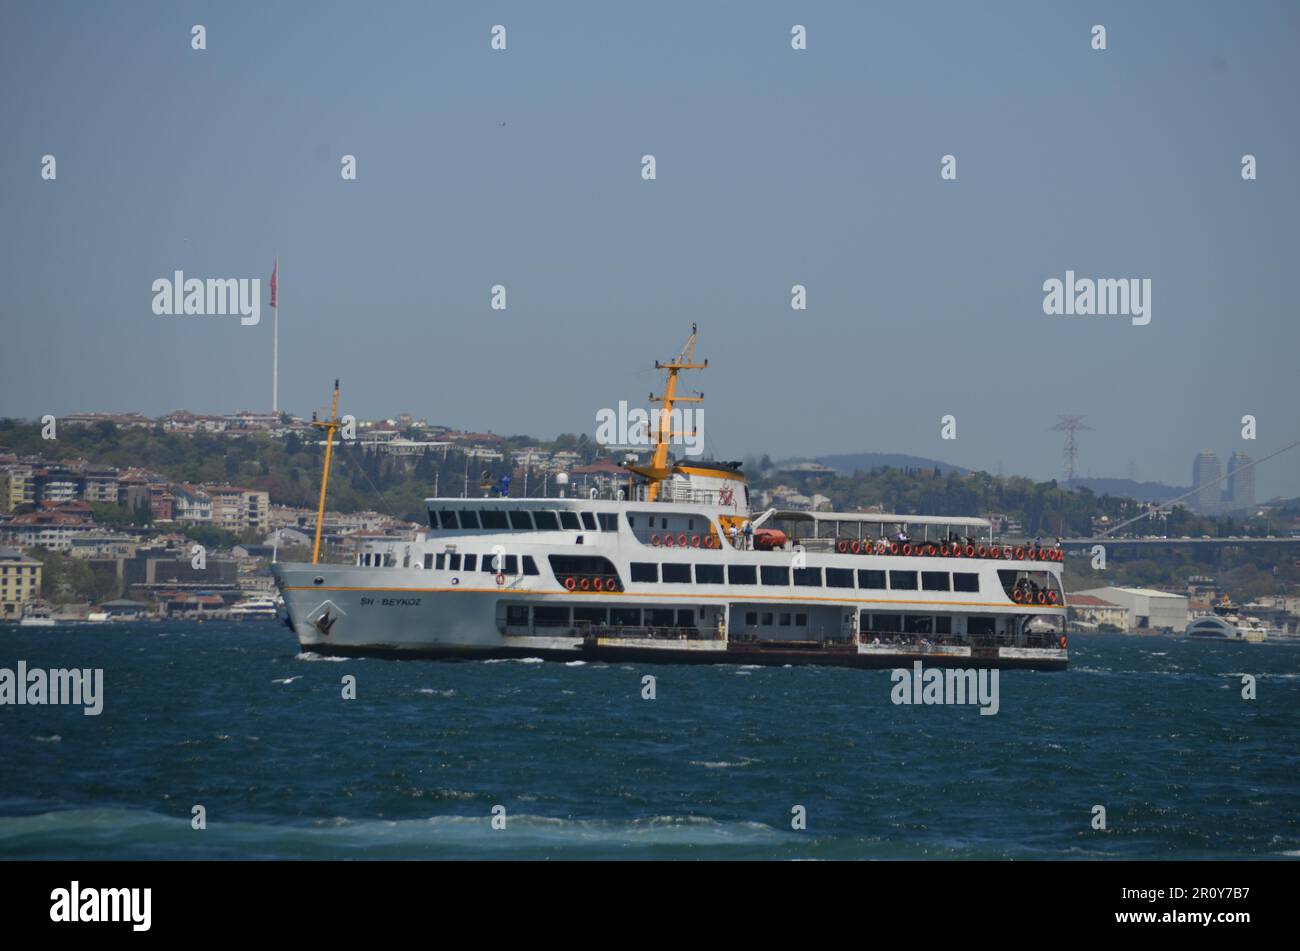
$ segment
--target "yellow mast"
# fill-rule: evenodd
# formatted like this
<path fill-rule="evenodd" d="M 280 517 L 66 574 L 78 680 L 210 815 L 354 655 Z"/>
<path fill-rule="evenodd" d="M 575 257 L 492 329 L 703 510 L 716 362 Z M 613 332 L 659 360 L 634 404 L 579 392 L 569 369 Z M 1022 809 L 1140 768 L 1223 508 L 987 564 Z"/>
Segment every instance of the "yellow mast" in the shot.
<path fill-rule="evenodd" d="M 703 393 L 695 397 L 676 396 L 678 371 L 708 368 L 708 361 L 694 363 L 694 351 L 697 339 L 697 325 L 693 322 L 691 334 L 678 357 L 666 364 L 655 361 L 655 369 L 667 370 L 667 378 L 663 395 L 659 398 L 650 393 L 649 400 L 661 404 L 660 416 L 655 448 L 649 466 L 641 467 L 632 467 L 632 471 L 647 477 L 650 481 L 647 491 L 647 501 L 654 501 L 657 496 L 660 481 L 668 477 L 671 471 L 668 466 L 669 443 L 673 437 L 695 436 L 695 433 L 671 432 L 671 415 L 674 404 L 680 402 L 703 402 Z"/>
<path fill-rule="evenodd" d="M 328 478 L 332 451 L 332 443 L 335 432 L 340 426 L 337 412 L 339 397 L 339 382 L 336 378 L 334 386 L 330 419 L 323 422 L 317 420 L 313 412 L 312 427 L 325 429 L 327 433 L 327 440 L 322 477 L 317 520 L 312 558 L 312 564 L 318 563 L 325 509 Z"/>

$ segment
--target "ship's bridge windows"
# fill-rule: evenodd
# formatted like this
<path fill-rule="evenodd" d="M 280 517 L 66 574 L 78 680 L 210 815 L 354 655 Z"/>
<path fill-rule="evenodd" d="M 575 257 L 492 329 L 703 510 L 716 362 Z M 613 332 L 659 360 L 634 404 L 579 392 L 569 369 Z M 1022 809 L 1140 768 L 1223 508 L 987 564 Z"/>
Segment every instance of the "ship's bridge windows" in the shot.
<path fill-rule="evenodd" d="M 542 510 L 538 511 L 534 511 L 533 514 L 537 530 L 545 530 L 554 531 L 559 530 L 559 523 L 555 512 L 547 510 Z"/>
<path fill-rule="evenodd" d="M 957 592 L 979 592 L 979 573 L 953 572 L 953 590 Z"/>
<path fill-rule="evenodd" d="M 632 562 L 630 565 L 630 578 L 632 582 L 649 583 L 658 583 L 658 563 L 644 563 Z"/>
<path fill-rule="evenodd" d="M 946 592 L 950 590 L 949 577 L 949 572 L 922 571 L 921 578 L 922 589 L 928 591 L 939 591 Z"/>
<path fill-rule="evenodd" d="M 889 571 L 890 590 L 917 590 L 917 572 L 913 571 Z"/>
<path fill-rule="evenodd" d="M 562 510 L 558 513 L 560 524 L 562 529 L 576 531 L 580 530 L 580 526 L 577 513 L 569 510 Z"/>
<path fill-rule="evenodd" d="M 474 510 L 460 510 L 459 514 L 462 528 L 476 530 L 480 528 L 479 513 Z"/>
<path fill-rule="evenodd" d="M 665 563 L 661 565 L 663 583 L 678 583 L 687 584 L 691 583 L 691 565 L 682 563 Z"/>
<path fill-rule="evenodd" d="M 793 568 L 793 582 L 795 586 L 818 587 L 822 587 L 822 571 L 820 567 Z"/>
<path fill-rule="evenodd" d="M 586 530 L 594 531 L 597 530 L 597 526 L 594 514 L 588 511 L 584 511 L 580 513 L 583 526 Z"/>
<path fill-rule="evenodd" d="M 876 590 L 886 590 L 886 572 L 882 570 L 866 569 L 860 569 L 857 571 L 858 581 L 858 586 L 861 589 Z"/>
<path fill-rule="evenodd" d="M 437 530 L 439 526 L 437 515 L 433 510 L 428 510 L 428 516 L 429 528 Z"/>
<path fill-rule="evenodd" d="M 500 509 L 485 509 L 480 511 L 480 517 L 483 529 L 494 530 L 504 530 L 509 528 L 507 516 L 505 511 Z"/>
<path fill-rule="evenodd" d="M 527 510 L 512 510 L 508 513 L 512 530 L 531 531 L 534 527 L 531 515 Z"/>
<path fill-rule="evenodd" d="M 753 565 L 728 565 L 727 570 L 728 583 L 735 585 L 757 585 L 757 567 Z"/>
<path fill-rule="evenodd" d="M 493 553 L 484 555 L 482 560 L 481 571 L 487 573 L 493 573 L 518 574 L 518 556 L 511 554 Z"/>
<path fill-rule="evenodd" d="M 722 565 L 706 564 L 696 564 L 695 569 L 696 583 L 707 584 L 724 584 L 724 571 Z"/>
<path fill-rule="evenodd" d="M 447 530 L 458 530 L 460 525 L 456 510 L 450 509 L 442 509 L 439 514 L 442 529 Z"/>
<path fill-rule="evenodd" d="M 790 583 L 789 572 L 789 568 L 785 566 L 773 566 L 765 565 L 761 567 L 760 577 L 763 585 L 776 586 L 788 586 Z"/>
<path fill-rule="evenodd" d="M 826 583 L 826 587 L 847 588 L 854 588 L 853 569 L 837 568 L 829 567 L 825 569 Z"/>

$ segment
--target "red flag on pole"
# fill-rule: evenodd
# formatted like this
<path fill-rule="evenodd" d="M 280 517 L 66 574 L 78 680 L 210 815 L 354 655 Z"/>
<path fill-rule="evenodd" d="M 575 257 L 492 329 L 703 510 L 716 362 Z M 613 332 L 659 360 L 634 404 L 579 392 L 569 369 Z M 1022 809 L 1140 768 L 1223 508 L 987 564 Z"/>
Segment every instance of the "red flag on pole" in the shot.
<path fill-rule="evenodd" d="M 273 309 L 277 307 L 278 266 L 278 256 L 277 256 L 270 280 L 270 305 Z"/>

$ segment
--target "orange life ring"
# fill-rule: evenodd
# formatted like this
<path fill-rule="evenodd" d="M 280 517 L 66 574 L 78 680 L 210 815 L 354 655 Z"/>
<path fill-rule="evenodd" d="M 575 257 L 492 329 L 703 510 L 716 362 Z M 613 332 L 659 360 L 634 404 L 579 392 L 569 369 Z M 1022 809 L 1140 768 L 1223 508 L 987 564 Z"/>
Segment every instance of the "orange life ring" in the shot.
<path fill-rule="evenodd" d="M 691 536 L 691 546 L 698 549 L 701 545 L 701 537 L 697 534 Z"/>
<path fill-rule="evenodd" d="M 896 542 L 891 543 L 890 550 L 891 554 L 899 554 L 900 550 L 900 545 Z"/>
<path fill-rule="evenodd" d="M 1042 604 L 1046 604 L 1046 594 L 1040 590 L 1037 595 L 1037 603 Z"/>
<path fill-rule="evenodd" d="M 989 553 L 988 549 L 984 546 L 980 546 L 978 550 L 978 557 L 983 558 L 987 557 Z"/>
<path fill-rule="evenodd" d="M 927 544 L 924 549 L 924 553 L 928 556 L 932 556 L 935 554 L 936 550 L 935 546 L 932 544 Z"/>
<path fill-rule="evenodd" d="M 581 590 L 586 591 L 590 589 L 590 578 L 583 578 L 580 582 L 579 586 Z"/>
<path fill-rule="evenodd" d="M 564 584 L 567 590 L 571 591 L 575 590 L 576 586 L 576 581 L 574 577 L 569 577 L 565 580 Z"/>
<path fill-rule="evenodd" d="M 1019 560 L 1024 560 L 1025 554 L 1025 549 L 1021 547 L 1017 547 L 1015 551 L 1015 558 Z"/>
<path fill-rule="evenodd" d="M 655 547 L 659 546 L 661 542 L 660 537 L 656 532 L 650 536 L 650 542 L 651 546 Z"/>
<path fill-rule="evenodd" d="M 844 540 L 840 540 L 837 544 L 836 549 L 839 553 L 847 553 L 849 546 L 848 542 Z"/>
<path fill-rule="evenodd" d="M 1051 604 L 1056 604 L 1058 600 L 1058 596 L 1056 591 L 1052 590 L 1048 592 L 1048 599 Z"/>
<path fill-rule="evenodd" d="M 593 579 L 592 584 L 593 590 L 598 591 L 602 591 L 604 587 L 604 583 L 602 578 L 596 577 L 598 578 Z"/>
<path fill-rule="evenodd" d="M 684 533 L 680 533 L 677 537 L 677 543 L 678 547 L 687 547 L 688 541 L 687 535 Z"/>
<path fill-rule="evenodd" d="M 498 573 L 495 579 L 498 586 L 504 585 L 506 580 L 505 573 Z"/>
<path fill-rule="evenodd" d="M 951 546 L 951 557 L 962 557 L 962 552 L 963 552 L 961 544 L 958 543 Z"/>
<path fill-rule="evenodd" d="M 948 557 L 950 553 L 949 545 L 945 544 L 941 544 L 938 549 L 940 557 Z"/>
<path fill-rule="evenodd" d="M 855 540 L 850 547 L 852 553 L 856 554 L 860 554 L 862 550 L 861 542 Z"/>
<path fill-rule="evenodd" d="M 1015 589 L 1013 593 L 1013 599 L 1018 603 L 1022 603 L 1024 600 L 1024 592 L 1020 589 Z"/>
<path fill-rule="evenodd" d="M 663 540 L 663 545 L 666 547 L 674 547 L 674 538 L 671 533 L 669 533 L 664 535 Z"/>
<path fill-rule="evenodd" d="M 619 580 L 615 577 L 606 578 L 606 591 L 615 592 L 619 590 Z"/>
<path fill-rule="evenodd" d="M 911 555 L 913 550 L 911 544 L 907 543 L 902 546 L 901 553 L 905 556 Z"/>
<path fill-rule="evenodd" d="M 717 539 L 711 534 L 706 536 L 703 542 L 705 548 L 713 549 L 717 543 Z"/>
<path fill-rule="evenodd" d="M 1060 648 L 1061 650 L 1067 649 L 1067 637 L 1064 635 L 1062 635 L 1059 640 Z"/>

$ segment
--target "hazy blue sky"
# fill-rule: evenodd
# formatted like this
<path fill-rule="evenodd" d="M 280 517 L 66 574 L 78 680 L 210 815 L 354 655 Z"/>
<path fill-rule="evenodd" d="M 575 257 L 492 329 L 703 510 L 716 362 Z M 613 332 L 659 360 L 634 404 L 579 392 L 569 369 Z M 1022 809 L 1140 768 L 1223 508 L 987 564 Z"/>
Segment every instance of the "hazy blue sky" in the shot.
<path fill-rule="evenodd" d="M 1286 3 L 571 3 L 18 3 L 0 2 L 0 416 L 95 410 L 227 410 L 270 407 L 271 310 L 252 328 L 232 318 L 154 316 L 151 283 L 179 269 L 194 277 L 263 277 L 281 255 L 281 406 L 302 414 L 325 402 L 333 377 L 343 377 L 344 409 L 363 417 L 407 411 L 451 426 L 542 435 L 595 430 L 597 409 L 659 389 L 651 361 L 670 356 L 699 321 L 709 450 L 723 457 L 893 450 L 1050 479 L 1062 468 L 1057 413 L 1084 414 L 1096 431 L 1080 434 L 1080 472 L 1187 483 L 1199 449 L 1262 455 L 1300 436 L 1296 418 L 1298 134 L 1300 4 Z M 1070 269 L 1081 276 L 1152 279 L 1152 322 L 1044 316 L 1042 283 Z M 1259 495 L 1300 494 L 1300 450 L 1259 468 Z M 1258 156 L 1259 181 L 1241 181 L 1241 155 Z M 1239 419 L 1258 417 L 1259 441 L 1242 443 Z M 790 310 L 793 283 L 808 286 L 808 311 Z M 489 288 L 507 285 L 508 310 L 489 309 Z M 494 23 L 508 27 L 508 50 L 488 48 Z M 958 181 L 939 180 L 943 154 L 956 155 Z M 957 442 L 940 440 L 940 417 L 957 416 Z M 808 50 L 790 49 L 793 23 L 808 26 Z M 340 156 L 356 155 L 358 180 L 340 179 Z M 193 23 L 207 26 L 207 51 L 190 50 Z M 57 182 L 39 178 L 44 153 L 57 156 Z M 642 154 L 657 156 L 657 181 L 640 179 Z M 1107 26 L 1107 51 L 1089 48 L 1094 23 Z"/>

